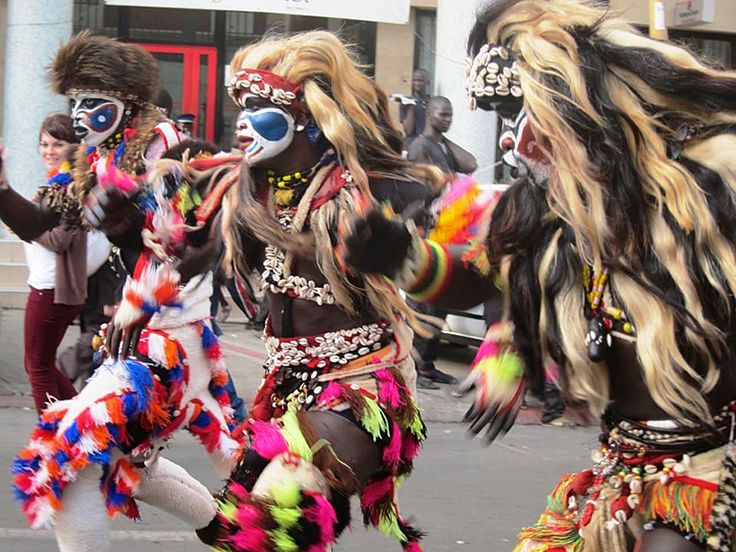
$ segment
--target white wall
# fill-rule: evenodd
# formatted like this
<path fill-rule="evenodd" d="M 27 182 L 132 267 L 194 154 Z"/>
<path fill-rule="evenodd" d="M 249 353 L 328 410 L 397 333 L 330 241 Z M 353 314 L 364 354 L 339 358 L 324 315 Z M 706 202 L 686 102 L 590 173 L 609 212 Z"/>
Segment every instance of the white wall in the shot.
<path fill-rule="evenodd" d="M 453 124 L 446 136 L 472 153 L 478 161 L 477 179 L 482 183 L 492 183 L 496 146 L 496 114 L 478 110 L 472 112 L 467 108 L 463 84 L 465 65 L 467 37 L 475 21 L 475 13 L 479 0 L 437 0 L 437 43 L 435 85 L 435 94 L 448 97 L 452 103 L 454 111 Z"/>
<path fill-rule="evenodd" d="M 3 102 L 2 139 L 6 147 L 6 165 L 10 184 L 26 196 L 30 196 L 45 179 L 45 172 L 38 154 L 38 134 L 41 123 L 48 114 L 65 110 L 67 103 L 64 98 L 53 94 L 49 89 L 46 70 L 59 46 L 72 35 L 73 0 L 7 0 L 7 31 L 5 39 L 5 70 Z"/>

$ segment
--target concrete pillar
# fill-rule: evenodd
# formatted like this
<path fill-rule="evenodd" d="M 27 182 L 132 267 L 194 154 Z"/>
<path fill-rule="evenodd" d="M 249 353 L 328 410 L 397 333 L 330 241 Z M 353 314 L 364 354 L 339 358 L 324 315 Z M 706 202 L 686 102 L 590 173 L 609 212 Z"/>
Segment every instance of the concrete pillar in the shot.
<path fill-rule="evenodd" d="M 46 71 L 58 47 L 70 37 L 72 32 L 73 0 L 7 0 L 7 27 L 4 90 L 2 140 L 6 148 L 6 167 L 10 184 L 26 196 L 30 196 L 45 179 L 45 172 L 38 153 L 38 132 L 43 119 L 50 113 L 67 111 L 66 99 L 50 92 Z"/>
<path fill-rule="evenodd" d="M 450 139 L 469 151 L 475 156 L 478 162 L 477 178 L 480 183 L 493 183 L 496 146 L 496 114 L 478 110 L 472 112 L 467 108 L 463 84 L 465 65 L 467 37 L 475 19 L 478 0 L 437 0 L 437 31 L 434 94 L 449 97 L 454 109 L 453 124 L 447 135 Z"/>

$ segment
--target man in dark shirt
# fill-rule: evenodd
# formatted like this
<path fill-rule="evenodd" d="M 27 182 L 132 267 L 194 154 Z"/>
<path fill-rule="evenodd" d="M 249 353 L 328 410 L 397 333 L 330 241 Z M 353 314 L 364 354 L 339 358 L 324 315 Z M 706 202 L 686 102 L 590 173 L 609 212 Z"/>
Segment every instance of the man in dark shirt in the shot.
<path fill-rule="evenodd" d="M 405 146 L 407 150 L 410 145 L 423 131 L 425 127 L 426 117 L 426 108 L 431 96 L 428 94 L 429 78 L 429 73 L 424 69 L 419 68 L 414 71 L 412 79 L 412 96 L 408 98 L 404 96 L 398 96 L 401 101 L 400 110 L 400 119 L 405 135 Z"/>
<path fill-rule="evenodd" d="M 408 151 L 408 159 L 414 162 L 432 164 L 448 172 L 472 173 L 477 169 L 477 163 L 473 155 L 444 136 L 452 124 L 453 111 L 451 103 L 447 98 L 440 96 L 432 97 L 427 106 L 425 127 L 421 136 L 417 137 L 411 144 Z"/>
<path fill-rule="evenodd" d="M 409 147 L 408 158 L 412 162 L 432 164 L 447 172 L 456 172 L 471 173 L 478 167 L 474 156 L 444 136 L 451 126 L 452 120 L 452 105 L 446 97 L 432 97 L 427 106 L 425 127 L 423 133 L 414 140 Z M 434 366 L 438 355 L 440 337 L 438 332 L 429 339 L 416 335 L 413 344 L 421 360 L 417 364 L 418 375 L 417 384 L 418 388 L 431 389 L 438 388 L 437 383 L 452 383 L 455 379 L 450 375 L 439 370 Z M 447 313 L 438 307 L 411 302 L 412 307 L 417 311 L 444 319 Z"/>

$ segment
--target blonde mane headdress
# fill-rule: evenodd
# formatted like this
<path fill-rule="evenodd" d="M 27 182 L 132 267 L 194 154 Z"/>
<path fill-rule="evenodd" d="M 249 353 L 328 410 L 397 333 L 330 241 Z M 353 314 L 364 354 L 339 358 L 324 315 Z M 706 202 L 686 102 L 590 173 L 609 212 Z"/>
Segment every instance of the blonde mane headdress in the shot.
<path fill-rule="evenodd" d="M 736 136 L 728 131 L 736 121 L 736 73 L 712 68 L 680 46 L 647 38 L 600 3 L 583 0 L 498 0 L 482 11 L 468 41 L 471 59 L 484 47 L 503 47 L 512 52 L 529 124 L 553 169 L 545 190 L 521 181 L 513 186 L 494 214 L 489 241 L 494 260 L 504 271 L 523 351 L 537 376 L 550 355 L 565 366 L 572 396 L 587 401 L 600 413 L 608 400 L 608 377 L 604 366 L 590 362 L 586 355 L 581 274 L 584 266 L 610 269 L 612 301 L 627 312 L 637 331 L 636 350 L 645 383 L 658 405 L 676 419 L 710 420 L 705 397 L 719 380 L 719 364 L 732 360 L 736 294 L 736 234 L 730 229 L 736 197 Z"/>

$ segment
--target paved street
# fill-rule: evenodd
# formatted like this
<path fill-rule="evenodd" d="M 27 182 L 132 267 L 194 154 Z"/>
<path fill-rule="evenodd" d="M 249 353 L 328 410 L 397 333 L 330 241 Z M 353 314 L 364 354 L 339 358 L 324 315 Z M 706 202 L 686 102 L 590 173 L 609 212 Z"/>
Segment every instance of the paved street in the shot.
<path fill-rule="evenodd" d="M 425 541 L 427 551 L 509 551 L 518 528 L 535 520 L 544 505 L 544 500 L 562 472 L 585 466 L 597 435 L 595 428 L 561 429 L 536 425 L 539 413 L 534 408 L 522 412 L 521 422 L 501 441 L 488 448 L 468 438 L 460 421 L 468 402 L 454 399 L 443 391 L 419 391 L 419 400 L 428 424 L 430 437 L 417 463 L 415 476 L 404 483 L 401 495 L 403 512 L 428 534 Z M 22 311 L 0 311 L 0 408 L 0 464 L 3 468 L 0 486 L 0 550 L 49 551 L 56 550 L 51 532 L 29 530 L 10 491 L 8 468 L 16 451 L 24 445 L 35 418 L 29 398 L 20 395 L 28 390 L 22 368 Z M 113 525 L 114 550 L 186 552 L 204 550 L 184 524 L 166 514 L 144 506 L 140 524 L 119 518 Z M 248 398 L 257 384 L 263 352 L 259 337 L 241 324 L 227 323 L 222 341 L 237 388 Z M 219 485 L 200 446 L 187 435 L 181 434 L 165 455 L 183 465 L 213 490 Z M 399 550 L 398 545 L 385 539 L 374 530 L 364 531 L 356 510 L 352 532 L 346 532 L 334 550 L 357 552 L 380 550 Z M 472 357 L 472 349 L 447 347 L 440 368 L 461 377 Z M 71 328 L 65 342 L 71 342 L 78 333 L 78 328 Z"/>

